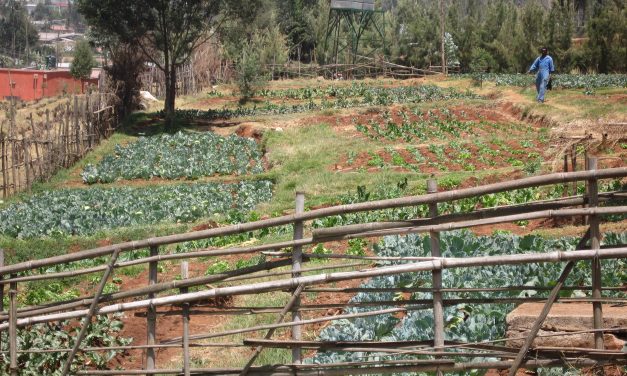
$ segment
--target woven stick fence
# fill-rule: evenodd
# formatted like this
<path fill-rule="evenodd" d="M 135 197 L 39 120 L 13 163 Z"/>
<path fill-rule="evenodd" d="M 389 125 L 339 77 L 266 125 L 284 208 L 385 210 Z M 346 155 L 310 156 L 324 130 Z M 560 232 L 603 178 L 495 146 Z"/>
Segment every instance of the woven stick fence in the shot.
<path fill-rule="evenodd" d="M 25 120 L 18 120 L 14 109 L 10 108 L 6 119 L 0 122 L 0 188 L 4 198 L 19 192 L 29 190 L 35 182 L 48 180 L 59 169 L 71 166 L 102 141 L 110 136 L 118 123 L 114 102 L 114 96 L 110 94 L 96 93 L 73 97 L 51 109 L 29 113 Z"/>
<path fill-rule="evenodd" d="M 115 370 L 80 369 L 76 374 L 93 375 L 179 374 L 188 375 L 308 375 L 380 374 L 427 371 L 455 372 L 473 369 L 509 369 L 512 376 L 520 366 L 530 369 L 550 366 L 591 367 L 626 364 L 624 352 L 603 349 L 603 341 L 595 343 L 595 349 L 535 347 L 530 339 L 519 347 L 498 345 L 513 338 L 474 343 L 446 341 L 442 307 L 459 304 L 493 304 L 543 302 L 547 314 L 562 289 L 589 291 L 592 297 L 559 299 L 564 302 L 589 303 L 595 325 L 584 332 L 602 339 L 604 333 L 624 333 L 627 328 L 603 328 L 602 303 L 626 303 L 627 299 L 603 297 L 603 292 L 625 290 L 625 286 L 601 286 L 601 259 L 621 259 L 627 257 L 627 245 L 600 246 L 600 216 L 627 213 L 627 206 L 621 206 L 622 192 L 598 194 L 598 179 L 627 178 L 627 168 L 595 170 L 596 161 L 591 158 L 588 171 L 551 174 L 447 192 L 438 192 L 434 181 L 429 181 L 429 194 L 303 211 L 303 195 L 297 195 L 295 214 L 260 221 L 117 244 L 45 259 L 0 266 L 1 295 L 9 285 L 9 309 L 0 313 L 0 331 L 9 331 L 8 369 L 13 376 L 19 374 L 18 353 L 30 353 L 111 351 L 112 347 L 49 349 L 18 348 L 16 339 L 19 328 L 39 323 L 80 320 L 98 315 L 127 312 L 146 319 L 146 343 L 113 347 L 120 350 L 143 351 L 145 359 L 143 369 Z M 429 257 L 407 257 L 403 258 L 356 256 L 357 262 L 310 268 L 301 266 L 320 255 L 300 251 L 302 246 L 352 238 L 378 237 L 390 234 L 427 233 L 435 240 L 441 231 L 536 218 L 552 218 L 588 216 L 590 227 L 575 251 L 547 250 L 541 253 L 460 258 L 444 258 L 435 252 Z M 463 291 L 470 292 L 523 291 L 525 286 L 479 289 L 447 288 L 436 278 L 444 269 L 539 263 L 563 263 L 568 262 L 556 286 L 540 286 L 534 289 L 551 292 L 548 298 L 446 298 L 445 293 Z M 360 341 L 348 343 L 328 341 L 303 341 L 300 329 L 344 319 L 404 313 L 415 310 L 433 310 L 436 332 L 432 340 L 387 342 Z M 369 291 L 361 288 L 339 288 L 328 285 L 336 282 L 429 271 L 435 276 L 433 287 L 395 288 L 387 292 L 432 292 L 432 299 L 418 299 L 340 304 L 302 304 L 299 295 L 322 292 L 351 293 Z M 585 195 L 450 215 L 438 215 L 437 203 L 522 188 L 572 183 L 583 180 L 589 186 Z M 85 274 L 102 274 L 98 290 L 77 299 L 18 308 L 16 299 L 19 284 L 35 280 L 51 280 Z M 159 263 L 223 255 L 262 254 L 279 257 L 257 265 L 207 276 L 188 277 L 185 260 L 182 265 L 182 279 L 159 281 Z M 253 246 L 198 250 L 168 255 L 166 246 L 189 241 L 242 233 L 287 224 L 296 224 L 293 240 Z M 368 223 L 302 232 L 299 226 L 308 229 L 308 221 L 334 215 L 425 204 L 431 205 L 430 217 L 405 221 Z M 250 359 L 242 363 L 242 368 L 195 368 L 190 365 L 190 350 L 196 348 L 221 347 L 248 347 L 254 350 Z M 237 315 L 241 314 L 278 314 L 273 323 L 220 331 L 192 333 L 190 324 L 197 315 Z M 111 294 L 100 294 L 108 276 L 121 268 L 148 264 L 148 284 Z M 337 349 L 347 352 L 381 353 L 380 359 L 327 364 L 301 364 L 303 349 Z M 269 293 L 286 292 L 291 296 L 286 306 L 249 307 L 215 305 L 216 298 Z M 574 261 L 590 260 L 594 278 L 589 286 L 567 286 L 563 283 Z M 274 366 L 254 366 L 254 360 L 263 350 L 272 347 L 292 352 L 293 362 Z M 158 338 L 155 333 L 162 317 L 181 315 L 181 337 Z M 182 368 L 160 368 L 156 349 L 181 348 Z M 44 273 L 46 267 L 103 257 L 102 265 L 86 268 L 78 267 L 70 272 Z M 129 261 L 118 261 L 118 255 L 149 248 L 149 256 Z M 291 340 L 273 340 L 276 330 L 290 330 L 293 335 Z M 355 306 L 374 307 L 369 311 L 346 313 L 340 309 Z M 403 262 L 392 266 L 373 267 L 374 260 Z M 329 316 L 314 313 L 329 309 L 341 310 Z M 477 361 L 473 358 L 501 358 L 497 361 Z M 532 330 L 543 325 L 544 313 Z M 396 360 L 389 355 L 403 355 L 406 359 Z M 531 339 L 545 336 L 532 332 Z M 71 368 L 68 361 L 65 366 L 68 375 Z M 293 252 L 277 252 L 290 247 Z M 247 280 L 261 278 L 261 282 Z M 423 356 L 415 359 L 406 356 Z"/>

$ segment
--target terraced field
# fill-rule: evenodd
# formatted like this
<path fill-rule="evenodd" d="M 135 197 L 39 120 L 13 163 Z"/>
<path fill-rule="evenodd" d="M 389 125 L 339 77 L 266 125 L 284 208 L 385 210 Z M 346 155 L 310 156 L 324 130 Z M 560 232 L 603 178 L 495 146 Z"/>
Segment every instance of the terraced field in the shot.
<path fill-rule="evenodd" d="M 427 178 L 435 177 L 441 191 L 563 170 L 563 156 L 580 161 L 575 167 L 581 171 L 585 154 L 600 156 L 599 168 L 624 166 L 627 161 L 627 145 L 624 135 L 589 136 L 572 133 L 574 122 L 623 123 L 627 116 L 623 76 L 593 79 L 565 77 L 544 107 L 533 103 L 534 90 L 511 77 L 489 77 L 482 87 L 474 87 L 471 78 L 396 81 L 371 79 L 363 82 L 277 81 L 243 106 L 230 87 L 221 87 L 181 100 L 177 132 L 165 133 L 160 113 L 136 113 L 115 135 L 72 168 L 35 187 L 34 192 L 6 200 L 0 208 L 0 245 L 10 263 L 154 236 L 194 231 L 292 213 L 295 192 L 304 190 L 308 209 L 425 193 Z M 450 235 L 444 242 L 480 245 L 532 241 L 523 236 L 532 233 L 535 244 L 555 242 L 570 247 L 582 230 L 576 223 L 521 221 L 507 226 L 476 230 L 486 239 L 467 233 Z M 366 329 L 354 329 L 353 323 L 331 326 L 305 334 L 309 338 L 349 339 L 348 332 L 362 331 L 373 339 L 385 337 L 422 339 L 431 323 L 419 313 L 401 319 L 386 316 Z M 440 205 L 440 213 L 452 213 L 565 196 L 585 190 L 582 184 L 524 189 Z M 72 277 L 52 286 L 32 281 L 18 296 L 22 306 L 76 298 L 92 288 L 95 282 L 79 277 Z M 351 255 L 405 255 L 407 249 L 424 252 L 422 237 L 374 239 L 370 242 L 337 242 L 331 245 L 333 252 Z M 273 229 L 186 243 L 162 250 L 169 253 L 290 239 L 294 233 L 290 225 Z M 378 221 L 426 217 L 429 208 L 420 206 L 330 217 L 307 224 L 306 232 L 319 228 Z M 250 257 L 204 258 L 190 268 L 191 278 L 254 266 L 265 261 L 265 255 Z M 462 319 L 469 311 L 453 306 L 448 311 L 455 336 L 467 336 L 470 324 L 484 332 L 502 333 L 503 312 L 496 312 L 488 321 Z M 136 329 L 141 317 L 117 317 L 106 323 L 116 330 L 98 333 L 118 344 L 145 343 L 145 331 Z M 200 364 L 239 366 L 248 355 L 247 348 L 213 352 L 199 349 L 193 351 Z M 113 364 L 131 366 L 141 363 L 142 353 L 133 351 L 85 361 L 106 369 Z M 146 280 L 146 270 L 129 268 L 118 274 L 106 291 L 117 291 Z M 194 316 L 196 328 L 228 329 L 239 323 L 221 315 Z M 603 228 L 617 242 L 625 236 L 625 218 L 608 218 Z M 271 304 L 284 305 L 288 295 L 277 293 L 272 303 L 256 301 L 254 297 L 235 297 L 227 303 L 240 306 Z M 360 297 L 307 294 L 306 300 L 312 304 L 325 301 L 343 302 Z M 289 361 L 288 352 L 270 349 L 259 362 L 267 364 Z M 601 191 L 621 190 L 625 181 L 601 181 Z M 165 364 L 177 364 L 176 351 L 164 350 L 159 356 Z M 46 359 L 38 369 L 41 375 L 50 375 L 56 360 Z M 547 280 L 519 281 L 540 284 L 555 279 L 556 270 L 539 270 Z M 179 264 L 166 261 L 162 275 L 173 276 Z M 338 360 L 339 354 L 317 354 L 311 361 Z M 331 250 L 316 244 L 305 251 L 324 255 Z M 275 316 L 268 314 L 255 317 L 259 324 L 273 321 Z M 579 107 L 573 105 L 583 96 L 593 98 Z M 470 276 L 451 275 L 451 280 L 469 280 Z M 510 270 L 502 275 L 529 273 Z M 560 238 L 550 241 L 538 235 Z M 67 264 L 68 272 L 79 265 Z M 373 284 L 402 283 L 369 281 Z M 148 251 L 138 250 L 135 258 Z M 33 331 L 23 337 L 35 338 Z M 410 246 L 400 251 L 400 243 Z M 588 87 L 595 93 L 582 93 Z"/>

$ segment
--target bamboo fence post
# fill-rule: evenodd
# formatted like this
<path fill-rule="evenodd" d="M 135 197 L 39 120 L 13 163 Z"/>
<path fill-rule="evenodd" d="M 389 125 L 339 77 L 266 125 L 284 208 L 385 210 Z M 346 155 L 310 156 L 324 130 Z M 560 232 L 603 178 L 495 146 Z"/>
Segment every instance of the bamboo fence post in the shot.
<path fill-rule="evenodd" d="M 294 305 L 297 301 L 304 288 L 304 285 L 300 284 L 294 292 L 286 305 L 280 313 L 275 322 L 275 324 L 280 324 L 283 320 L 289 311 L 292 310 Z M 253 354 L 245 366 L 239 376 L 244 376 L 247 374 L 254 362 L 265 346 L 263 345 L 258 345 Z M 276 329 L 273 328 L 268 330 L 268 331 L 264 337 L 267 340 L 271 338 L 274 333 Z"/>
<path fill-rule="evenodd" d="M 87 95 L 86 97 L 85 108 L 86 110 L 85 117 L 87 136 L 87 141 L 88 149 L 91 150 L 93 146 L 93 131 L 92 116 L 91 95 Z"/>
<path fill-rule="evenodd" d="M 9 328 L 9 340 L 10 362 L 10 366 L 9 368 L 11 376 L 18 376 L 17 351 L 18 353 L 17 344 L 17 282 L 11 282 L 9 289 L 10 305 Z M 15 275 L 11 275 L 12 278 L 17 276 Z"/>
<path fill-rule="evenodd" d="M 296 278 L 301 276 L 300 269 L 301 271 L 302 257 L 302 246 L 293 246 L 292 261 L 292 277 Z M 303 192 L 297 192 L 295 200 L 295 210 L 296 214 L 300 214 L 304 212 L 304 202 L 305 198 Z M 303 238 L 303 221 L 296 221 L 294 224 L 294 240 L 299 240 Z M 300 304 L 300 297 L 296 296 L 293 306 L 292 320 L 295 322 L 301 321 L 301 314 L 297 309 Z M 301 348 L 296 347 L 292 349 L 292 363 L 296 364 L 300 364 L 302 360 L 301 353 Z M 299 340 L 302 338 L 301 327 L 295 325 L 292 329 L 292 340 Z"/>
<path fill-rule="evenodd" d="M 571 160 L 572 170 L 573 172 L 577 171 L 577 150 L 575 145 L 571 145 Z M 577 195 L 577 183 L 576 181 L 572 183 L 573 195 Z"/>
<path fill-rule="evenodd" d="M 46 179 L 52 174 L 52 164 L 53 166 L 52 151 L 53 147 L 51 135 L 50 117 L 50 113 L 49 109 L 46 109 L 45 114 L 45 118 L 46 140 L 45 151 L 47 155 L 46 158 L 46 165 L 45 169 L 46 169 L 45 173 Z"/>
<path fill-rule="evenodd" d="M 147 310 L 147 345 L 154 345 L 156 341 L 156 307 L 150 305 Z M 146 370 L 154 370 L 156 367 L 156 353 L 154 348 L 148 347 L 146 351 Z M 153 285 L 157 283 L 158 275 L 158 261 L 153 261 L 149 263 L 149 285 Z M 150 256 L 157 256 L 159 252 L 159 248 L 156 246 L 150 246 Z M 153 293 L 148 293 L 148 299 L 153 299 L 156 295 Z"/>
<path fill-rule="evenodd" d="M 187 302 L 183 304 L 182 312 L 183 332 L 183 370 L 184 376 L 190 376 L 190 367 L 189 344 L 189 334 L 190 308 L 190 304 Z M 189 270 L 187 261 L 183 261 L 181 264 L 181 277 L 183 281 L 189 278 Z M 189 289 L 187 287 L 183 287 L 179 289 L 182 294 L 188 293 Z"/>
<path fill-rule="evenodd" d="M 55 110 L 53 121 L 53 125 L 56 129 L 56 132 L 53 127 L 53 133 L 56 133 L 56 136 L 53 135 L 53 151 L 54 165 L 62 165 L 64 160 L 63 149 L 64 142 L 63 141 L 63 133 L 65 125 L 62 113 L 58 115 Z M 58 111 L 62 111 L 62 106 L 60 106 Z M 56 125 L 54 120 L 58 120 Z"/>
<path fill-rule="evenodd" d="M 566 151 L 563 156 L 563 172 L 567 173 L 568 171 L 568 155 Z M 563 185 L 563 191 L 562 196 L 565 197 L 568 195 L 568 185 L 569 184 L 565 183 Z"/>
<path fill-rule="evenodd" d="M 442 296 L 440 289 L 442 288 L 442 269 L 432 270 L 433 298 L 434 332 L 434 347 L 436 350 L 441 349 L 444 344 L 444 318 Z M 429 233 L 431 249 L 431 255 L 434 257 L 441 257 L 439 232 L 431 231 Z M 427 193 L 431 194 L 438 192 L 437 182 L 434 178 L 427 180 Z M 437 203 L 429 204 L 429 216 L 433 218 L 438 216 L 438 208 Z M 442 371 L 438 370 L 437 375 L 442 375 Z"/>
<path fill-rule="evenodd" d="M 33 121 L 33 117 L 32 112 L 29 117 L 30 122 L 30 126 L 32 134 L 31 139 L 35 140 L 35 144 L 36 160 L 37 161 L 36 165 L 38 168 L 39 173 L 39 177 L 43 177 L 42 166 L 42 162 L 40 154 L 39 146 Z"/>
<path fill-rule="evenodd" d="M 588 171 L 589 169 L 588 162 L 589 164 L 589 159 L 587 149 L 584 152 L 584 170 Z M 589 190 L 588 183 L 589 185 L 589 180 L 585 180 L 584 184 L 585 186 L 584 188 L 587 196 Z M 589 217 L 587 216 L 583 216 L 584 223 L 582 224 L 586 225 L 589 225 Z M 588 203 L 588 204 L 583 205 L 584 208 L 589 206 L 589 201 Z M 589 199 L 589 195 L 587 198 Z"/>
<path fill-rule="evenodd" d="M 12 183 L 13 187 L 13 191 L 15 191 L 15 175 L 16 177 L 15 168 L 15 163 L 14 165 L 15 156 L 13 144 L 14 134 L 14 113 L 13 102 L 12 99 L 10 103 L 9 120 L 9 127 L 7 135 L 8 135 L 7 140 L 8 144 L 6 148 L 6 164 L 7 170 L 10 166 L 11 170 L 11 175 L 9 179 Z M 9 154 L 11 154 L 11 163 L 9 166 Z M 11 190 L 9 190 L 9 194 L 11 194 Z M 7 183 L 8 187 L 10 185 Z"/>
<path fill-rule="evenodd" d="M 17 169 L 17 162 L 16 141 L 15 133 L 13 131 L 13 136 L 11 142 L 12 155 L 11 158 L 12 171 L 13 187 L 13 192 L 18 192 L 20 189 L 20 183 L 19 172 Z"/>
<path fill-rule="evenodd" d="M 65 376 L 69 374 L 73 360 L 80 348 L 81 343 L 87 333 L 99 301 L 108 279 L 112 272 L 120 252 L 120 249 L 116 249 L 111 257 L 109 264 L 102 277 L 86 316 L 84 317 L 81 329 L 77 337 L 74 345 L 65 363 L 62 371 L 62 375 Z"/>
<path fill-rule="evenodd" d="M 509 376 L 515 376 L 522 363 L 527 355 L 529 349 L 532 345 L 536 337 L 538 332 L 541 328 L 544 321 L 548 315 L 553 304 L 559 298 L 559 293 L 571 271 L 575 267 L 576 262 L 570 260 L 564 268 L 556 284 L 551 291 L 540 314 L 536 319 L 532 327 L 527 335 L 524 343 L 518 353 L 509 370 Z M 579 242 L 576 248 L 580 250 L 584 248 L 590 238 L 591 232 L 589 229 Z"/>
<path fill-rule="evenodd" d="M 592 298 L 602 298 L 602 277 L 601 262 L 597 256 L 591 261 L 592 271 Z M 591 215 L 589 218 L 591 236 L 590 249 L 595 250 L 600 249 L 601 234 L 599 225 L 600 219 L 598 215 Z M 589 206 L 592 208 L 598 206 L 598 179 L 589 179 L 588 184 Z M 593 313 L 594 329 L 603 329 L 603 321 L 602 304 L 598 302 L 593 302 Z M 596 349 L 604 350 L 603 332 L 599 331 L 594 334 Z M 598 159 L 595 157 L 590 157 L 588 161 L 588 166 L 589 170 L 597 170 Z"/>
<path fill-rule="evenodd" d="M 30 191 L 31 185 L 31 170 L 29 165 L 30 161 L 30 152 L 26 139 L 25 134 L 23 134 L 22 137 L 21 141 L 23 153 L 24 154 L 23 159 L 24 168 L 25 172 L 25 179 L 26 189 Z"/>
<path fill-rule="evenodd" d="M 3 186 L 3 198 L 6 198 L 8 194 L 8 185 L 7 180 L 8 176 L 7 172 L 6 149 L 6 138 L 4 134 L 2 134 L 1 147 L 1 164 L 2 168 Z"/>
<path fill-rule="evenodd" d="M 82 154 L 85 150 L 88 150 L 88 141 L 86 132 L 88 132 L 88 124 L 86 120 L 87 118 L 87 111 L 88 101 L 89 96 L 88 94 L 84 96 L 82 102 L 81 109 L 81 115 L 80 119 L 82 124 L 80 134 L 81 150 Z"/>
<path fill-rule="evenodd" d="M 64 161 L 63 163 L 64 167 L 69 167 L 71 158 L 70 151 L 70 128 L 71 106 L 71 102 L 70 100 L 66 103 L 65 122 L 64 143 Z"/>
<path fill-rule="evenodd" d="M 79 105 L 78 96 L 75 95 L 74 98 L 73 115 L 74 131 L 75 141 L 76 145 L 74 149 L 75 153 L 75 157 L 73 158 L 72 163 L 80 158 L 81 154 L 80 130 L 79 115 Z"/>

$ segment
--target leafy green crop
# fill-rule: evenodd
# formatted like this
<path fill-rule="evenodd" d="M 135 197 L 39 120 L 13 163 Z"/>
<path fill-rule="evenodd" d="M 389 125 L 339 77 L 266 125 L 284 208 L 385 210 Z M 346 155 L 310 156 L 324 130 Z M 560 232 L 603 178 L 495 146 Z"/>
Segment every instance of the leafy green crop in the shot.
<path fill-rule="evenodd" d="M 587 88 L 587 89 L 607 87 L 615 87 L 622 88 L 627 87 L 627 74 L 602 74 L 584 75 L 562 74 L 553 74 L 553 85 L 555 88 L 576 89 Z M 481 80 L 495 82 L 497 86 L 516 86 L 522 87 L 534 85 L 535 80 L 535 75 L 513 74 L 481 73 Z M 472 77 L 476 77 L 473 75 L 464 74 L 456 76 L 461 78 Z"/>
<path fill-rule="evenodd" d="M 37 350 L 72 348 L 77 334 L 80 328 L 74 325 L 72 330 L 68 321 L 60 323 L 39 324 L 18 330 L 18 348 L 22 349 Z M 99 316 L 92 323 L 86 337 L 81 344 L 81 348 L 90 347 L 107 347 L 124 346 L 131 343 L 132 339 L 119 336 L 123 323 L 117 315 Z M 61 375 L 61 371 L 68 357 L 68 352 L 60 352 L 56 353 L 18 353 L 18 359 L 19 374 L 23 376 L 56 376 Z M 108 350 L 110 351 L 86 352 L 78 351 L 72 366 L 72 374 L 78 370 L 93 369 L 109 369 L 109 362 L 124 351 L 118 350 Z M 0 359 L 0 373 L 8 376 L 8 353 L 5 353 Z M 8 352 L 8 337 L 6 331 L 0 334 L 2 336 L 1 349 Z"/>
<path fill-rule="evenodd" d="M 66 189 L 41 193 L 31 197 L 22 202 L 12 204 L 0 211 L 0 234 L 11 237 L 28 238 L 43 236 L 59 236 L 92 234 L 96 231 L 121 227 L 154 224 L 162 222 L 188 222 L 218 214 L 226 215 L 232 212 L 246 212 L 253 209 L 259 202 L 270 200 L 272 193 L 272 183 L 268 181 L 246 181 L 234 184 L 220 184 L 212 183 L 182 184 L 140 188 L 123 187 L 119 188 Z"/>
<path fill-rule="evenodd" d="M 468 92 L 461 93 L 452 89 L 443 89 L 433 85 L 425 85 L 421 86 L 413 86 L 392 88 L 378 87 L 366 87 L 355 92 L 348 92 L 347 96 L 333 95 L 334 100 L 328 100 L 324 98 L 318 103 L 310 99 L 307 103 L 290 105 L 286 104 L 275 104 L 268 102 L 262 106 L 246 107 L 239 107 L 235 109 L 207 110 L 176 110 L 177 116 L 187 120 L 200 119 L 212 120 L 239 117 L 266 115 L 276 115 L 298 113 L 331 109 L 339 109 L 374 105 L 385 106 L 397 103 L 418 103 L 432 101 L 463 98 L 478 98 L 475 94 Z"/>
<path fill-rule="evenodd" d="M 446 293 L 444 298 L 521 297 L 547 293 L 534 290 L 536 286 L 552 286 L 561 273 L 563 265 L 554 263 L 534 264 L 490 266 L 475 268 L 456 268 L 443 270 L 443 286 L 447 288 L 489 288 L 513 285 L 529 286 L 529 290 L 519 291 Z M 362 341 L 366 340 L 385 341 L 425 340 L 433 338 L 433 316 L 430 309 L 419 309 L 409 311 L 406 317 L 399 319 L 390 314 L 338 321 L 323 329 L 319 337 L 324 341 Z M 547 239 L 537 236 L 519 236 L 501 233 L 490 237 L 476 236 L 466 230 L 442 233 L 440 245 L 443 257 L 470 257 L 526 253 L 538 253 L 550 250 L 573 250 L 578 239 L 573 238 Z M 512 304 L 462 304 L 454 306 L 445 307 L 445 339 L 471 342 L 502 338 L 505 332 L 505 316 L 513 308 Z M 430 256 L 430 242 L 428 236 L 410 235 L 385 237 L 374 249 L 379 256 Z M 416 287 L 432 287 L 431 273 L 422 272 L 372 278 L 360 286 L 367 288 Z M 334 351 L 321 351 L 307 361 L 313 363 L 326 363 L 377 359 L 384 355 L 375 353 L 349 353 Z M 621 286 L 624 282 L 627 263 L 624 259 L 602 261 L 604 270 L 619 271 L 615 273 L 603 273 L 603 286 Z M 565 282 L 569 285 L 591 285 L 591 269 L 588 262 L 580 262 Z M 394 293 L 363 293 L 353 296 L 351 302 L 366 302 L 394 300 Z M 627 240 L 627 234 L 606 234 L 604 242 L 611 245 L 622 244 Z M 352 313 L 383 309 L 384 306 L 348 307 L 343 313 Z M 416 292 L 409 299 L 432 299 L 431 293 Z M 621 292 L 607 292 L 607 295 L 620 296 Z M 399 359 L 398 355 L 389 359 Z M 387 261 L 382 264 L 394 263 Z"/>
<path fill-rule="evenodd" d="M 147 179 L 158 177 L 169 179 L 181 178 L 196 179 L 203 176 L 258 173 L 263 171 L 261 153 L 254 140 L 233 135 L 227 137 L 223 137 L 210 132 L 197 133 L 179 132 L 173 135 L 162 135 L 150 137 L 141 137 L 135 142 L 126 146 L 116 145 L 114 154 L 105 156 L 101 162 L 96 165 L 87 165 L 81 175 L 84 181 L 89 184 L 98 183 L 109 183 L 119 179 L 134 179 L 138 178 Z"/>

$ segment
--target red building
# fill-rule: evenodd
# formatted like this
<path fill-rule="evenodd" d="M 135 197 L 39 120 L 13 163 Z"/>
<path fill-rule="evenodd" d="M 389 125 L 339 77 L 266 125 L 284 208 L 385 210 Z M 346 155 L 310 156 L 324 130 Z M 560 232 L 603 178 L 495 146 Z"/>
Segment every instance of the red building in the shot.
<path fill-rule="evenodd" d="M 40 99 L 46 97 L 52 97 L 64 94 L 81 94 L 85 85 L 98 85 L 98 78 L 93 76 L 89 79 L 83 81 L 73 78 L 68 70 L 30 70 L 0 69 L 0 99 L 9 99 L 11 95 L 17 99 L 24 101 L 30 101 Z"/>

